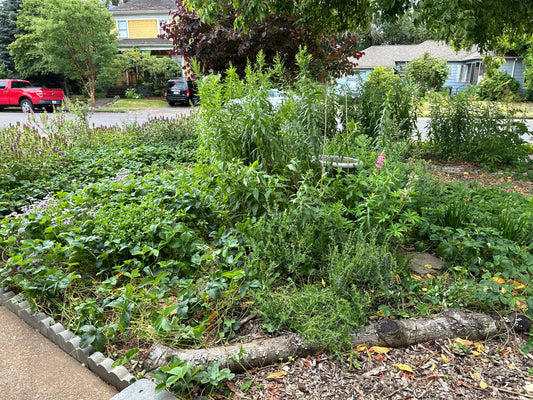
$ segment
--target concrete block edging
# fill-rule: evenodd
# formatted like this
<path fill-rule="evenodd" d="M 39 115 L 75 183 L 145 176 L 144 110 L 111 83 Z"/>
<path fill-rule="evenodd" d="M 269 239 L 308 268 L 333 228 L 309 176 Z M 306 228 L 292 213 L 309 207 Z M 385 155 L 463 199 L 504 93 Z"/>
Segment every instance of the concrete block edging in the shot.
<path fill-rule="evenodd" d="M 61 324 L 55 322 L 52 318 L 41 312 L 34 312 L 29 307 L 29 303 L 25 301 L 19 296 L 12 292 L 0 287 L 0 305 L 4 306 L 28 324 L 53 342 L 68 354 L 84 365 L 103 380 L 120 391 L 125 389 L 137 379 L 123 366 L 112 367 L 114 361 L 98 352 L 91 346 L 81 349 L 79 345 L 81 339 Z"/>

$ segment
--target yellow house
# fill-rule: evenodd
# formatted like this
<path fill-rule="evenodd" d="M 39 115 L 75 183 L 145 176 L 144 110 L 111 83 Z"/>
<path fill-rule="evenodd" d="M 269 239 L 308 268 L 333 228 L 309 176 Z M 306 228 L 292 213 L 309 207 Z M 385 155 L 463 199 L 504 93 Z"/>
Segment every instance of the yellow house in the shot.
<path fill-rule="evenodd" d="M 169 51 L 172 50 L 172 44 L 169 40 L 157 38 L 158 34 L 162 33 L 161 25 L 168 23 L 169 17 L 169 9 L 176 9 L 176 3 L 172 0 L 130 0 L 129 2 L 110 7 L 109 10 L 115 22 L 118 35 L 118 48 L 120 52 L 127 49 L 136 49 L 154 56 L 165 57 L 169 56 Z M 182 67 L 184 63 L 183 56 L 171 55 Z"/>

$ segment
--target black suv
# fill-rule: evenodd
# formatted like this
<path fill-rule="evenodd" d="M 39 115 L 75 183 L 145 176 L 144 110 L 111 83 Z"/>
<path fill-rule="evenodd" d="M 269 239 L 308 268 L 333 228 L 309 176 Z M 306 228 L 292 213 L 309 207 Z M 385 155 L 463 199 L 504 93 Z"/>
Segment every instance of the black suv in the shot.
<path fill-rule="evenodd" d="M 191 104 L 195 105 L 199 103 L 199 99 L 197 86 L 195 82 L 182 77 L 176 77 L 168 80 L 164 92 L 166 100 L 171 107 L 177 104 Z"/>

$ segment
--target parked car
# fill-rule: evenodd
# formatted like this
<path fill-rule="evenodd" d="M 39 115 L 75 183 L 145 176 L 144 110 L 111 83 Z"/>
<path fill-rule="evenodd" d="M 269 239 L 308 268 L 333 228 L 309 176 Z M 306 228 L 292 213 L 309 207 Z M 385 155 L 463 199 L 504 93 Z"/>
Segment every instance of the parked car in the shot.
<path fill-rule="evenodd" d="M 43 108 L 50 112 L 56 107 L 60 107 L 64 99 L 64 94 L 62 89 L 49 89 L 34 87 L 29 81 L 16 79 L 0 79 L 0 110 L 6 107 L 19 106 L 23 112 L 31 112 L 36 108 Z"/>
<path fill-rule="evenodd" d="M 164 95 L 166 100 L 170 106 L 174 106 L 177 104 L 191 104 L 196 105 L 199 103 L 200 99 L 198 94 L 198 90 L 196 82 L 182 77 L 175 77 L 177 78 L 172 78 L 167 81 L 167 84 L 164 90 Z"/>
<path fill-rule="evenodd" d="M 277 89 L 267 89 L 267 100 L 270 104 L 273 111 L 277 111 L 288 99 L 287 94 L 284 92 Z M 247 96 L 248 97 L 239 98 L 228 101 L 228 105 L 231 107 L 237 106 L 253 100 L 251 97 Z M 296 95 L 295 97 L 297 100 L 298 98 Z"/>

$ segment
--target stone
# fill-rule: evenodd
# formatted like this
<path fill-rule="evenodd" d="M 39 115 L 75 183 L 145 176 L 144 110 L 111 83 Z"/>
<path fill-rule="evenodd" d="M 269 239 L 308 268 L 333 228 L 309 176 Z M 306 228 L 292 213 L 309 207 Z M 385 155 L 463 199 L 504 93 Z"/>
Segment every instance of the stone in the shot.
<path fill-rule="evenodd" d="M 428 253 L 414 253 L 414 257 L 411 261 L 411 266 L 410 268 L 414 273 L 422 275 L 429 274 L 435 274 L 444 266 L 444 261 Z"/>
<path fill-rule="evenodd" d="M 116 395 L 109 400 L 177 400 L 177 397 L 166 391 L 163 391 L 155 395 L 155 390 L 156 384 L 151 381 L 147 379 L 141 379 L 126 388 Z"/>

